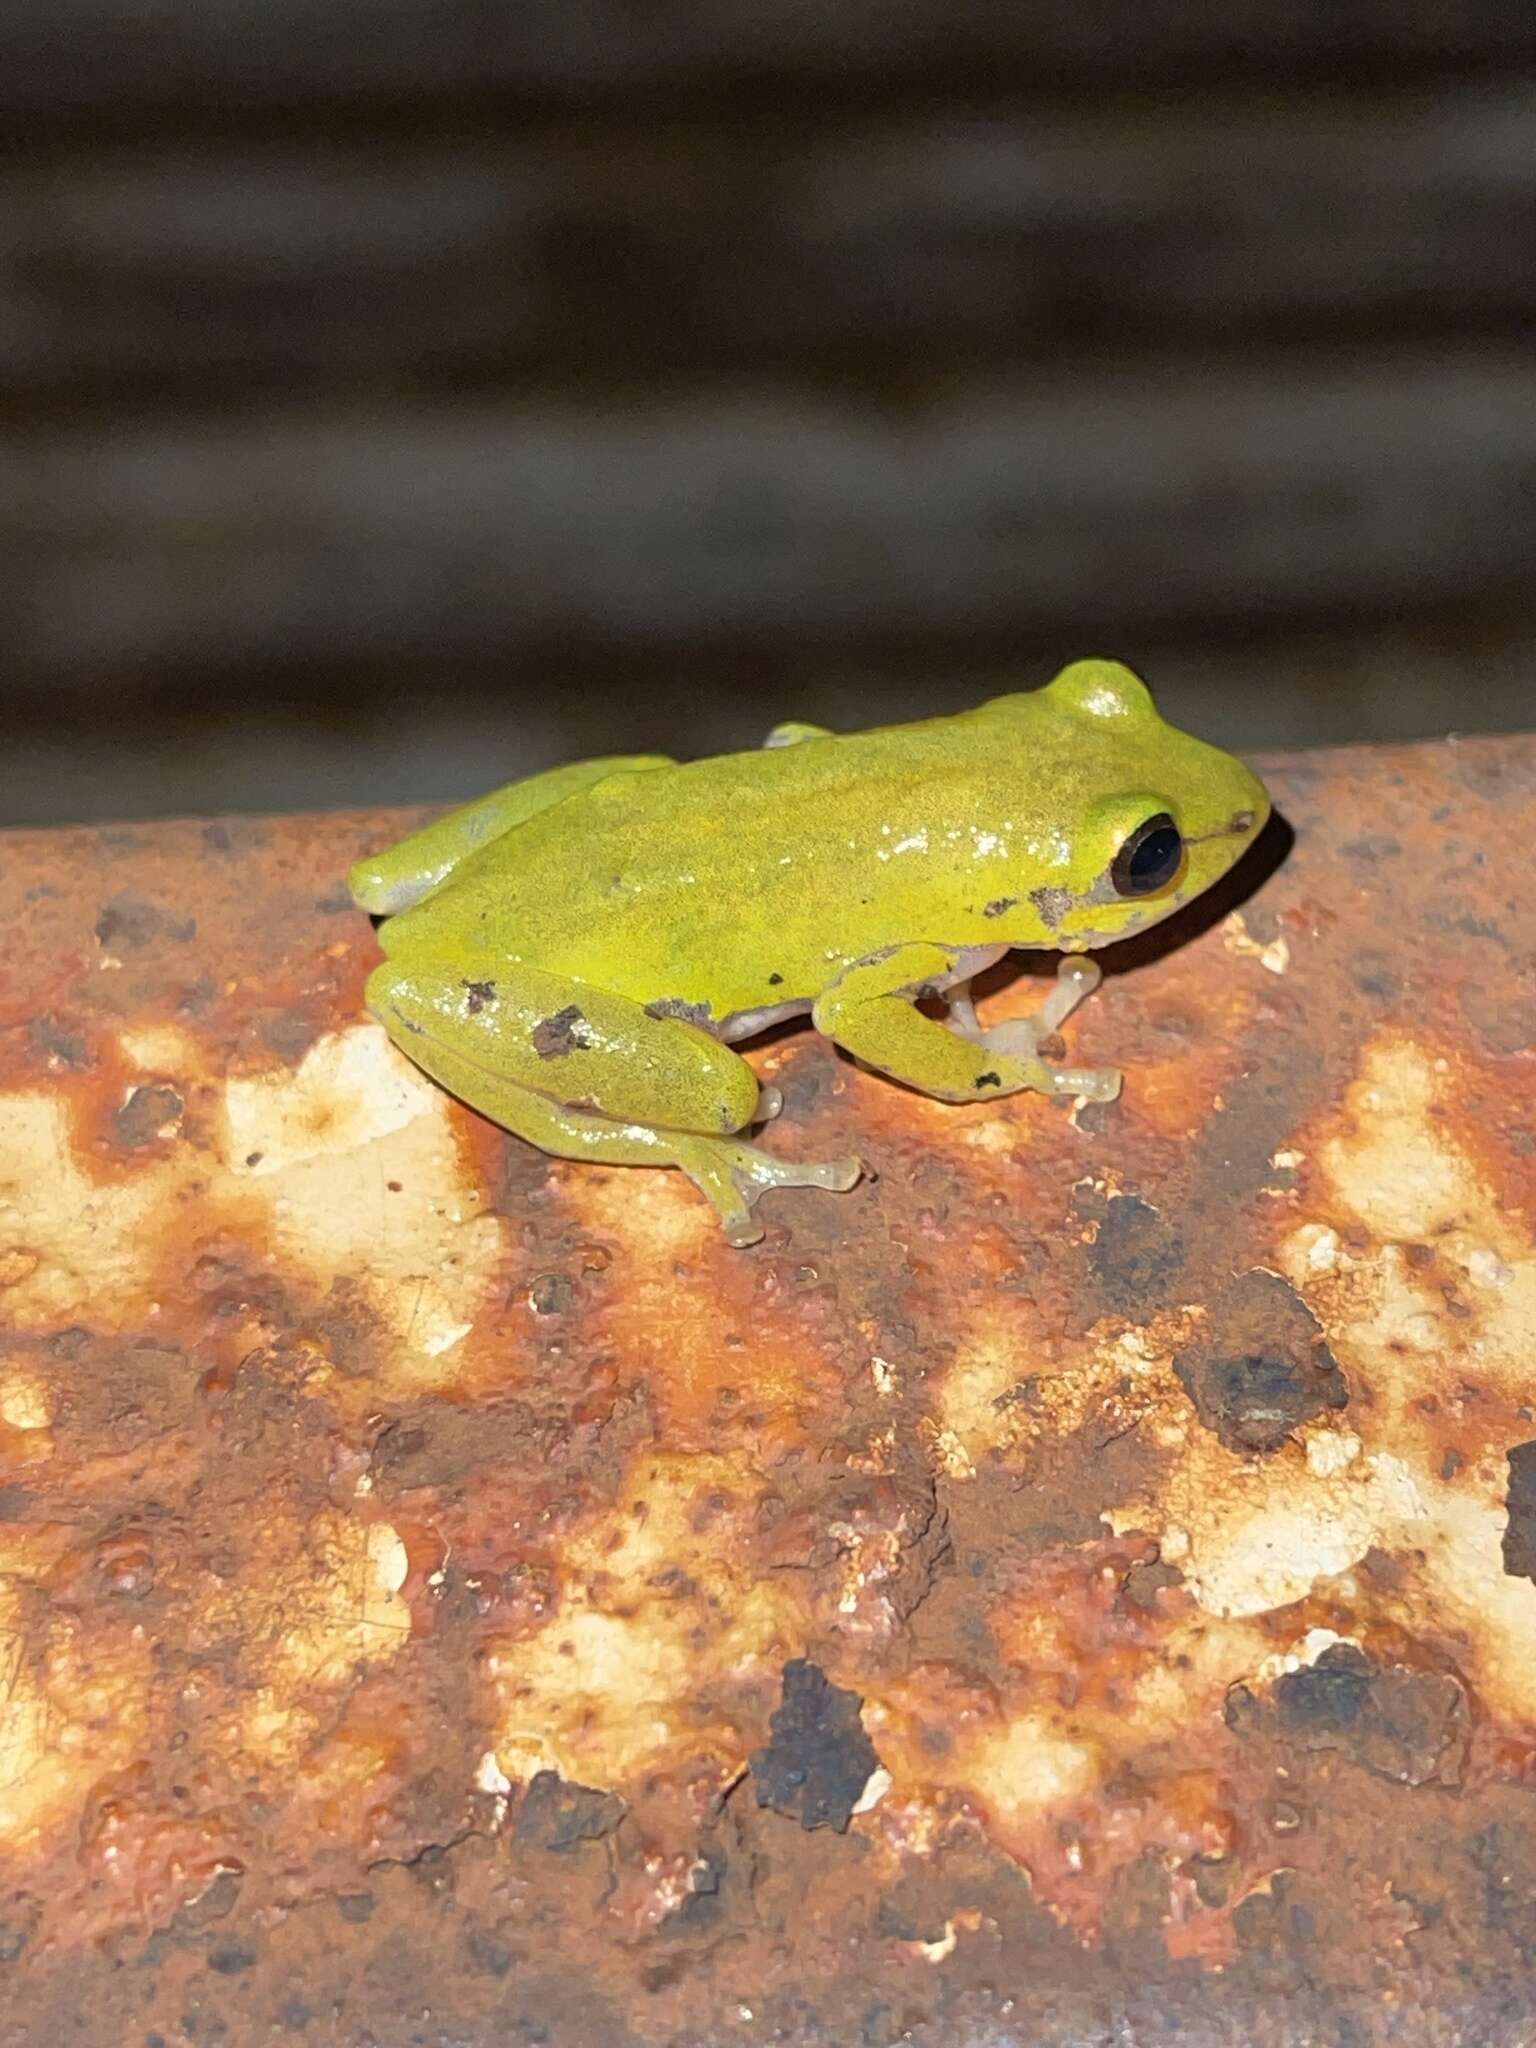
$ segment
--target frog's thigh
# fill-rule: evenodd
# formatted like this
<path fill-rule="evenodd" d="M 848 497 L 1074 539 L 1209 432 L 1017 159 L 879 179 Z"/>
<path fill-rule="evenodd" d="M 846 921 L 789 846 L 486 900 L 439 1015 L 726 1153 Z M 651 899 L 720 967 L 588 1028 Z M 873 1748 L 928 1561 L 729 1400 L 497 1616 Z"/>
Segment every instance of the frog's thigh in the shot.
<path fill-rule="evenodd" d="M 1031 1088 L 1054 1093 L 1050 1072 L 1038 1058 L 1024 1058 L 978 1046 L 915 1009 L 914 1002 L 927 987 L 943 984 L 954 975 L 958 955 L 934 944 L 911 944 L 851 967 L 818 1000 L 812 1013 L 816 1027 L 862 1061 L 931 1096 L 954 1101 L 975 1101 Z"/>
<path fill-rule="evenodd" d="M 394 915 L 427 897 L 468 857 L 530 818 L 614 775 L 673 765 L 666 756 L 603 757 L 564 765 L 504 786 L 430 824 L 391 847 L 356 864 L 348 879 L 354 901 L 374 915 Z"/>
<path fill-rule="evenodd" d="M 656 1017 L 624 995 L 519 963 L 487 961 L 454 964 L 432 958 L 387 961 L 369 978 L 367 1005 L 409 1057 L 491 1119 L 521 1131 L 529 1112 L 519 1099 L 530 1091 L 561 1109 L 677 1131 L 723 1135 L 743 1129 L 758 1113 L 759 1086 L 753 1071 L 739 1055 L 698 1028 L 669 1017 Z M 595 1156 L 584 1147 L 573 1156 Z"/>

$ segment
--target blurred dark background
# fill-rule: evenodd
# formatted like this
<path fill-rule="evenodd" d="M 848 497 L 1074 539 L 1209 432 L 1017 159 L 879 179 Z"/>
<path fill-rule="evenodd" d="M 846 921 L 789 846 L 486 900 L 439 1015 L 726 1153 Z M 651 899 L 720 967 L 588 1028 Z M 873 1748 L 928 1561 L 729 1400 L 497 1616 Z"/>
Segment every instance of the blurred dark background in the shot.
<path fill-rule="evenodd" d="M 747 746 L 788 715 L 850 725 L 958 708 L 1087 652 L 1120 654 L 1148 672 L 1170 716 L 1245 748 L 1536 724 L 1536 353 L 1536 8 L 1487 0 L 1175 0 L 1155 8 L 1101 0 L 708 0 L 4 0 L 0 18 L 0 671 L 6 738 L 0 822 L 447 798 L 581 751 Z"/>

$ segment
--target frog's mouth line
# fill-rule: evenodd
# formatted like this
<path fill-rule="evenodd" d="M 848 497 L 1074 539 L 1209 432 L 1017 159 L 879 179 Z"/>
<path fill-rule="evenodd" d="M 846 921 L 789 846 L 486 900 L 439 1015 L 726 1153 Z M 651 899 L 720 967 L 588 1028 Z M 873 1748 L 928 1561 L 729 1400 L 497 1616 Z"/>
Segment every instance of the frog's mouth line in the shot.
<path fill-rule="evenodd" d="M 1185 847 L 1204 844 L 1230 837 L 1242 837 L 1252 832 L 1257 821 L 1257 813 L 1249 808 L 1234 814 L 1227 823 L 1204 834 L 1184 837 Z"/>

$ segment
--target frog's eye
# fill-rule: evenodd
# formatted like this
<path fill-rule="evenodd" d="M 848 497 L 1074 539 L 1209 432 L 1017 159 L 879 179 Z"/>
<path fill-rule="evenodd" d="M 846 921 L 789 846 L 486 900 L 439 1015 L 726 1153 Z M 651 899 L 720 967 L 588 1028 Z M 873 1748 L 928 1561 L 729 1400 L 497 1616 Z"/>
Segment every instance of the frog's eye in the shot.
<path fill-rule="evenodd" d="M 1161 890 L 1175 879 L 1183 862 L 1184 844 L 1177 826 L 1167 813 L 1158 813 L 1142 823 L 1124 841 L 1110 868 L 1110 881 L 1117 894 L 1126 897 L 1139 897 Z"/>

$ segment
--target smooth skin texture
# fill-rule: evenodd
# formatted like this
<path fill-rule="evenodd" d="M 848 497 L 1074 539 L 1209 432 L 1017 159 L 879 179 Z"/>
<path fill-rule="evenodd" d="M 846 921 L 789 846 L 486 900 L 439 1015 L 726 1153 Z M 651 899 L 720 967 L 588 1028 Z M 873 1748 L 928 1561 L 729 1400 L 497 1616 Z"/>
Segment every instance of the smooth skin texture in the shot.
<path fill-rule="evenodd" d="M 1100 979 L 1081 954 L 1159 921 L 1209 887 L 1243 854 L 1270 814 L 1265 788 L 1240 761 L 1162 722 L 1143 683 L 1119 663 L 1078 661 L 1042 689 L 997 698 L 966 714 L 841 736 L 801 722 L 776 727 L 762 750 L 678 764 L 660 756 L 615 757 L 566 766 L 503 788 L 356 866 L 349 880 L 355 901 L 379 918 L 385 960 L 368 980 L 367 1004 L 397 1045 L 432 1077 L 492 1120 L 560 1158 L 681 1168 L 714 1205 L 733 1245 L 758 1239 L 751 1205 L 771 1186 L 853 1187 L 858 1160 L 799 1165 L 764 1153 L 741 1135 L 780 1107 L 731 1045 L 800 1013 L 857 1059 L 930 1096 L 961 1103 L 1027 1091 L 1109 1101 L 1119 1092 L 1118 1071 L 1051 1066 L 1037 1049 Z M 983 1030 L 968 997 L 970 978 L 1016 946 L 1065 952 L 1057 986 L 1035 1017 Z M 943 998 L 948 1020 L 925 1016 L 918 1002 Z"/>

